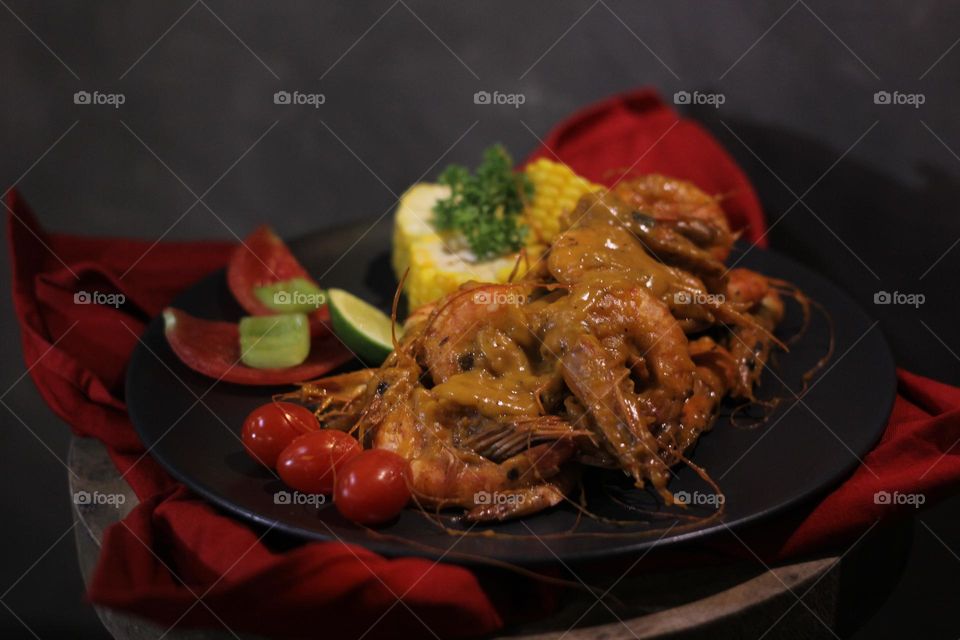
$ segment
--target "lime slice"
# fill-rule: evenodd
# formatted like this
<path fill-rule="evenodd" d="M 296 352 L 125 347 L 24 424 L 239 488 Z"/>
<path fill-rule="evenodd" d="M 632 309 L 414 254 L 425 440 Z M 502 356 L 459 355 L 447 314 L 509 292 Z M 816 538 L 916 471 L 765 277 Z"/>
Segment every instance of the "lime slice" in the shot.
<path fill-rule="evenodd" d="M 309 322 L 306 316 L 300 313 L 269 316 L 253 316 L 241 318 L 239 325 L 239 337 L 242 362 L 248 366 L 261 369 L 285 368 L 301 364 L 309 355 L 310 343 Z"/>
<path fill-rule="evenodd" d="M 391 335 L 391 319 L 378 309 L 363 300 L 344 290 L 332 288 L 327 290 L 327 299 L 334 332 L 367 366 L 379 366 L 393 350 Z"/>

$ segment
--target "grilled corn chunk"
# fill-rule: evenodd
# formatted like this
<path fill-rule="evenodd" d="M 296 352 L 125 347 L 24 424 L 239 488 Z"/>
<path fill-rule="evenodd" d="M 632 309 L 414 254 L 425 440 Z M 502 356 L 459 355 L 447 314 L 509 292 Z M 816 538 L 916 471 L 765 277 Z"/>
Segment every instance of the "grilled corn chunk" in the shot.
<path fill-rule="evenodd" d="M 526 239 L 529 245 L 550 244 L 560 232 L 561 215 L 572 210 L 583 195 L 605 189 L 602 185 L 592 183 L 572 171 L 567 165 L 544 158 L 540 158 L 530 163 L 525 170 L 534 187 L 533 198 L 523 212 L 524 220 L 530 230 Z"/>
<path fill-rule="evenodd" d="M 394 225 L 392 264 L 398 279 L 409 269 L 404 288 L 411 310 L 440 298 L 470 280 L 485 282 L 506 282 L 517 263 L 519 254 L 514 253 L 479 262 L 456 232 L 438 232 L 432 224 L 434 204 L 450 196 L 449 186 L 431 183 L 414 184 L 401 198 Z M 559 233 L 562 215 L 572 210 L 584 194 L 604 189 L 601 185 L 595 184 L 576 174 L 564 164 L 542 158 L 529 164 L 525 170 L 534 187 L 533 196 L 521 215 L 521 222 L 529 227 L 526 246 L 527 260 L 520 260 L 517 277 L 523 275 L 528 264 L 533 264 Z"/>
<path fill-rule="evenodd" d="M 399 279 L 409 267 L 405 288 L 409 306 L 411 310 L 433 301 L 454 290 L 466 281 L 506 282 L 520 255 L 512 253 L 491 260 L 479 261 L 455 232 L 437 232 L 431 224 L 434 203 L 449 196 L 450 191 L 447 186 L 429 183 L 418 183 L 411 187 L 401 198 L 395 218 L 392 261 L 394 271 Z M 542 251 L 542 247 L 527 248 L 529 262 L 533 262 Z M 521 260 L 518 276 L 523 274 L 526 264 Z"/>

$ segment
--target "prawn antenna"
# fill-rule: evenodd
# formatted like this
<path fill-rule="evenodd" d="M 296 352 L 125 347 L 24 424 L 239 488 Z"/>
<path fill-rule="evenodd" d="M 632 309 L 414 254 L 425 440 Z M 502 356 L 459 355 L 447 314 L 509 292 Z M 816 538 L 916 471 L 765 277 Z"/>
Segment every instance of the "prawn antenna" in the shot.
<path fill-rule="evenodd" d="M 395 291 L 391 311 L 391 337 L 394 351 L 399 351 L 399 344 L 396 335 L 396 328 L 398 312 L 400 297 L 404 288 L 405 281 L 410 271 L 410 267 L 407 267 L 402 276 Z"/>
<path fill-rule="evenodd" d="M 519 251 L 513 267 L 508 278 L 508 283 L 512 283 L 517 275 L 522 259 L 526 264 L 527 268 L 529 269 L 529 261 L 527 258 L 527 254 L 526 247 L 521 247 L 520 251 Z"/>

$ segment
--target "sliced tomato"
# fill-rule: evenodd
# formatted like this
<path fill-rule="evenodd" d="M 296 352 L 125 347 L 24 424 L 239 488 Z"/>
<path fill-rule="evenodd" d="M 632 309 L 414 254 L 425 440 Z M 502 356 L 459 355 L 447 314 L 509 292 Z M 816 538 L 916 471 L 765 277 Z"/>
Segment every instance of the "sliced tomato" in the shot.
<path fill-rule="evenodd" d="M 309 273 L 305 270 L 282 240 L 273 231 L 269 226 L 264 225 L 259 227 L 235 249 L 228 264 L 227 271 L 228 286 L 234 297 L 245 311 L 251 315 L 271 315 L 276 313 L 257 299 L 254 293 L 255 288 L 297 278 L 303 278 L 315 283 Z M 329 332 L 329 313 L 325 305 L 310 315 L 312 335 L 320 335 Z"/>
<path fill-rule="evenodd" d="M 256 369 L 241 363 L 238 325 L 234 323 L 199 319 L 175 308 L 166 308 L 164 314 L 165 335 L 171 347 L 183 363 L 195 371 L 213 378 L 244 385 L 269 385 L 290 384 L 318 377 L 352 359 L 352 354 L 330 333 L 313 336 L 309 355 L 301 365 L 280 369 Z"/>

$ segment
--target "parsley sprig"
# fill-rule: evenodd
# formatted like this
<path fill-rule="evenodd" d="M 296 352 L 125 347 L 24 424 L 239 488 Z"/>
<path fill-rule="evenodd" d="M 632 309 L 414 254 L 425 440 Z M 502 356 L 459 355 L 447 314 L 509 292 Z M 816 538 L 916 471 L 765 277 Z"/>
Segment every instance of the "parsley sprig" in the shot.
<path fill-rule="evenodd" d="M 501 144 L 486 149 L 481 163 L 472 174 L 465 166 L 457 165 L 448 166 L 439 177 L 439 182 L 452 188 L 450 197 L 436 203 L 434 207 L 434 223 L 439 230 L 459 231 L 478 260 L 485 260 L 518 250 L 522 245 L 528 228 L 518 220 L 525 204 L 533 194 L 533 185 L 523 172 L 514 171 L 512 158 Z"/>

